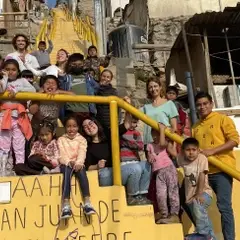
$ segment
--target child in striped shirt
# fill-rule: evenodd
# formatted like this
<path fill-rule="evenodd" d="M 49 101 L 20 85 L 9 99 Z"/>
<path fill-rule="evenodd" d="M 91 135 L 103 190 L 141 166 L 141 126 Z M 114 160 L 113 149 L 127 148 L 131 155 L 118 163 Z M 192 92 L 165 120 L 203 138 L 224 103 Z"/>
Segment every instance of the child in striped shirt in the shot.
<path fill-rule="evenodd" d="M 121 164 L 122 182 L 125 187 L 126 185 L 128 200 L 127 198 L 128 205 L 137 205 L 148 204 L 150 203 L 146 196 L 148 192 L 149 185 L 150 181 L 151 168 L 150 164 L 146 161 L 140 161 L 139 151 L 143 150 L 144 146 L 141 134 L 136 128 L 138 123 L 138 119 L 131 115 L 131 125 L 127 132 L 121 136 L 120 143 L 121 150 L 120 154 L 121 158 Z M 125 114 L 129 117 L 129 112 Z"/>
<path fill-rule="evenodd" d="M 139 120 L 132 116 L 131 126 L 127 132 L 121 136 L 120 146 L 121 148 L 121 162 L 136 162 L 140 161 L 140 158 L 138 152 L 142 150 L 143 150 L 144 146 L 141 134 L 138 130 L 136 130 L 138 122 L 138 121 Z"/>

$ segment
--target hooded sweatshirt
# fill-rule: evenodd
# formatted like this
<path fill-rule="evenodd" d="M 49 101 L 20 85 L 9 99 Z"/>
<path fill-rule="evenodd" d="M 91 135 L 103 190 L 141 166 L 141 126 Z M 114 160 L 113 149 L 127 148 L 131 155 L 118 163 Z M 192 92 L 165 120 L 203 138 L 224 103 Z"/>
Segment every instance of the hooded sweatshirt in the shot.
<path fill-rule="evenodd" d="M 86 157 L 87 146 L 87 142 L 85 138 L 78 133 L 77 133 L 75 137 L 72 139 L 71 140 L 67 134 L 65 134 L 58 139 L 58 145 L 60 153 L 60 163 L 66 165 L 67 165 L 72 161 L 73 161 L 80 164 L 84 164 Z"/>

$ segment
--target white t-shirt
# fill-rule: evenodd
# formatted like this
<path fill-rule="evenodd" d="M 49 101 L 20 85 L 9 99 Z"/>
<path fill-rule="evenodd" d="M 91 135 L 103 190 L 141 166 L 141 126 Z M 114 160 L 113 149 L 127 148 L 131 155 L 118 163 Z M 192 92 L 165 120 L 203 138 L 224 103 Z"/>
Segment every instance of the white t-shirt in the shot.
<path fill-rule="evenodd" d="M 31 66 L 31 68 L 36 69 L 40 68 L 39 64 L 36 58 L 37 57 L 31 56 L 33 55 L 27 54 L 25 56 L 25 64 L 23 63 L 19 57 L 20 55 L 20 53 L 16 51 L 16 52 L 11 53 L 7 55 L 6 59 L 12 58 L 13 59 L 17 60 L 19 64 L 20 70 L 20 71 L 27 70 L 26 64 L 27 65 Z"/>
<path fill-rule="evenodd" d="M 183 157 L 185 156 L 179 155 L 177 159 L 179 166 L 183 167 L 185 176 L 185 189 L 186 203 L 190 203 L 193 199 L 197 191 L 198 181 L 199 183 L 199 177 L 200 173 L 205 173 L 205 183 L 203 191 L 211 196 L 212 196 L 212 190 L 209 185 L 208 180 L 208 176 L 207 174 L 209 170 L 208 165 L 208 161 L 207 157 L 202 154 L 199 154 L 196 160 L 192 161 L 188 161 Z"/>
<path fill-rule="evenodd" d="M 54 76 L 58 77 L 59 72 L 62 72 L 61 69 L 56 66 L 57 65 L 52 65 L 43 70 L 36 70 L 31 67 L 28 64 L 27 67 L 35 76 L 36 76 L 54 75 Z"/>

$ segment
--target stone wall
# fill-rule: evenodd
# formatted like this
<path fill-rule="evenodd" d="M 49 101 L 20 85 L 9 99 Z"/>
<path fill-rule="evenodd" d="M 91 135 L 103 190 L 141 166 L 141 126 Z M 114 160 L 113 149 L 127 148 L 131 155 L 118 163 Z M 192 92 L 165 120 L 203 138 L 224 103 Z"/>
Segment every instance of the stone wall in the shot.
<path fill-rule="evenodd" d="M 154 18 L 150 19 L 149 38 L 149 43 L 160 44 L 169 46 L 169 51 L 156 51 L 151 53 L 151 63 L 161 68 L 165 68 L 166 64 L 167 61 L 170 55 L 171 48 L 173 45 L 177 37 L 181 30 L 181 21 L 186 21 L 192 16 L 179 16 L 181 17 L 167 18 L 163 19 L 159 18 Z"/>
<path fill-rule="evenodd" d="M 78 0 L 77 6 L 78 10 L 78 14 L 79 13 L 81 17 L 89 16 L 93 22 L 94 20 L 94 1 L 92 0 Z"/>

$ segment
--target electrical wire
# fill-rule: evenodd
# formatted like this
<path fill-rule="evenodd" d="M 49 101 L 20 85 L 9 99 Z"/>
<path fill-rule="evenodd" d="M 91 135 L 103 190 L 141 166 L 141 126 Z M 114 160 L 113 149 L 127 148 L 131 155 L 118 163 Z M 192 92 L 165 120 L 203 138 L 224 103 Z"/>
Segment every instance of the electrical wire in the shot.
<path fill-rule="evenodd" d="M 227 50 L 214 53 L 210 54 L 212 55 L 215 55 L 225 53 L 236 51 L 240 50 L 240 48 L 234 48 L 236 49 L 232 49 L 228 51 Z"/>
<path fill-rule="evenodd" d="M 216 58 L 222 60 L 230 62 L 228 59 L 223 58 L 213 55 L 210 54 L 210 57 Z M 234 61 L 230 61 L 233 63 L 240 66 L 240 63 Z"/>

